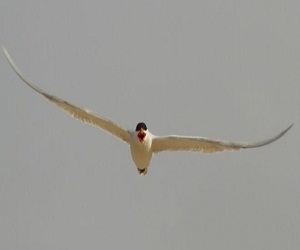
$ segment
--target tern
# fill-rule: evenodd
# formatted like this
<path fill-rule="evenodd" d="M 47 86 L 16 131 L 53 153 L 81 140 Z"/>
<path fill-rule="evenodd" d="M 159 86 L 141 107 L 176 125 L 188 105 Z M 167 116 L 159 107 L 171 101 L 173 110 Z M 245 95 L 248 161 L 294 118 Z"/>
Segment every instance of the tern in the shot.
<path fill-rule="evenodd" d="M 146 175 L 153 155 L 165 151 L 187 151 L 207 153 L 212 153 L 226 151 L 236 151 L 241 149 L 261 147 L 271 143 L 282 137 L 294 125 L 292 124 L 274 137 L 262 141 L 251 143 L 240 143 L 225 141 L 211 139 L 203 137 L 180 136 L 176 135 L 162 136 L 157 136 L 151 133 L 144 122 L 139 122 L 136 127 L 135 130 L 125 129 L 111 120 L 93 113 L 87 109 L 76 106 L 68 102 L 53 95 L 51 95 L 39 88 L 31 81 L 25 77 L 23 73 L 20 71 L 3 45 L 1 46 L 9 63 L 15 72 L 28 86 L 65 111 L 74 118 L 83 122 L 97 127 L 109 133 L 126 143 L 130 146 L 131 155 L 134 162 L 140 175 Z"/>

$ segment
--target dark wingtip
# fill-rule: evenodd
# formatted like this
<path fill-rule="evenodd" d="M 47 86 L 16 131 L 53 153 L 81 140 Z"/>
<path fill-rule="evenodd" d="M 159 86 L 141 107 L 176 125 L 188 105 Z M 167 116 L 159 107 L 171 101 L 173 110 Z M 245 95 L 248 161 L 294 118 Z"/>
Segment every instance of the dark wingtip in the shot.
<path fill-rule="evenodd" d="M 294 123 L 293 123 L 289 126 L 283 131 L 282 130 L 282 134 L 281 132 L 282 136 L 291 129 L 294 125 Z"/>
<path fill-rule="evenodd" d="M 241 147 L 243 148 L 254 148 L 264 146 L 272 143 L 278 140 L 279 139 L 285 134 L 293 127 L 294 123 L 293 123 L 284 130 L 277 135 L 271 138 L 264 141 L 259 142 L 251 144 L 246 144 Z"/>

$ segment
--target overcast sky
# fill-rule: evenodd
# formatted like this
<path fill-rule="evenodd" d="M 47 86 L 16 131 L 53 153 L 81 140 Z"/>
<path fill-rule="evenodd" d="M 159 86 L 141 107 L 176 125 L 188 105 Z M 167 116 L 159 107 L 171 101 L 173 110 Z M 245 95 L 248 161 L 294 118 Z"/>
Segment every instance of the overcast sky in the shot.
<path fill-rule="evenodd" d="M 21 249 L 39 250 L 68 249 L 251 249 L 300 249 L 300 72 L 300 1 L 238 1 L 232 0 L 176 1 L 142 1 L 95 1 L 22 1 L 0 0 L 0 43 L 4 44 L 21 70 L 40 87 L 50 93 L 112 119 L 125 127 L 134 129 L 138 122 L 144 121 L 151 132 L 158 135 L 173 134 L 196 135 L 232 141 L 252 142 L 273 136 L 294 122 L 294 127 L 280 140 L 265 147 L 238 152 L 209 155 L 190 153 L 164 153 L 153 158 L 147 177 L 140 177 L 133 162 L 127 145 L 98 129 L 83 124 L 73 119 L 30 89 L 15 75 L 1 50 L 0 60 L 0 249 L 10 250 Z"/>

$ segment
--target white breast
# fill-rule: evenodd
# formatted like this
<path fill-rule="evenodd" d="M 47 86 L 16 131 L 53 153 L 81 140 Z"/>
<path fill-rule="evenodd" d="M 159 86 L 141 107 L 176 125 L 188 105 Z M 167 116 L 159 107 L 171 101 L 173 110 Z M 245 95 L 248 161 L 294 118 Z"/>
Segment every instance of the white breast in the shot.
<path fill-rule="evenodd" d="M 148 168 L 150 164 L 153 152 L 151 147 L 152 143 L 152 137 L 151 133 L 147 131 L 145 140 L 142 144 L 138 139 L 137 134 L 138 133 L 134 131 L 131 135 L 130 142 L 130 146 L 131 154 L 132 158 L 135 163 L 137 167 L 137 168 L 142 169 Z"/>

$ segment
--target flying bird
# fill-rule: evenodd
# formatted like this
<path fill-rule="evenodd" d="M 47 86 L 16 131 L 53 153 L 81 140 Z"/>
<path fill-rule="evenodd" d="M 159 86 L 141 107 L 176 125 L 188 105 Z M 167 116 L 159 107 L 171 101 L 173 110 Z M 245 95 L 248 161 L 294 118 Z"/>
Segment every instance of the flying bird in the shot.
<path fill-rule="evenodd" d="M 28 86 L 65 111 L 74 118 L 83 122 L 97 127 L 111 134 L 124 142 L 130 146 L 131 155 L 134 162 L 140 175 L 146 175 L 153 155 L 165 151 L 191 151 L 205 153 L 213 153 L 225 151 L 236 151 L 241 149 L 261 147 L 271 143 L 282 137 L 293 125 L 293 123 L 274 137 L 262 141 L 251 143 L 238 143 L 211 139 L 202 137 L 180 136 L 175 135 L 163 136 L 157 136 L 151 133 L 144 122 L 139 122 L 134 130 L 126 129 L 117 124 L 113 121 L 104 117 L 97 115 L 86 109 L 74 105 L 53 95 L 47 93 L 41 89 L 35 86 L 33 82 L 26 78 L 22 72 L 18 68 L 7 51 L 4 46 L 1 46 L 9 63 L 15 72 Z"/>

